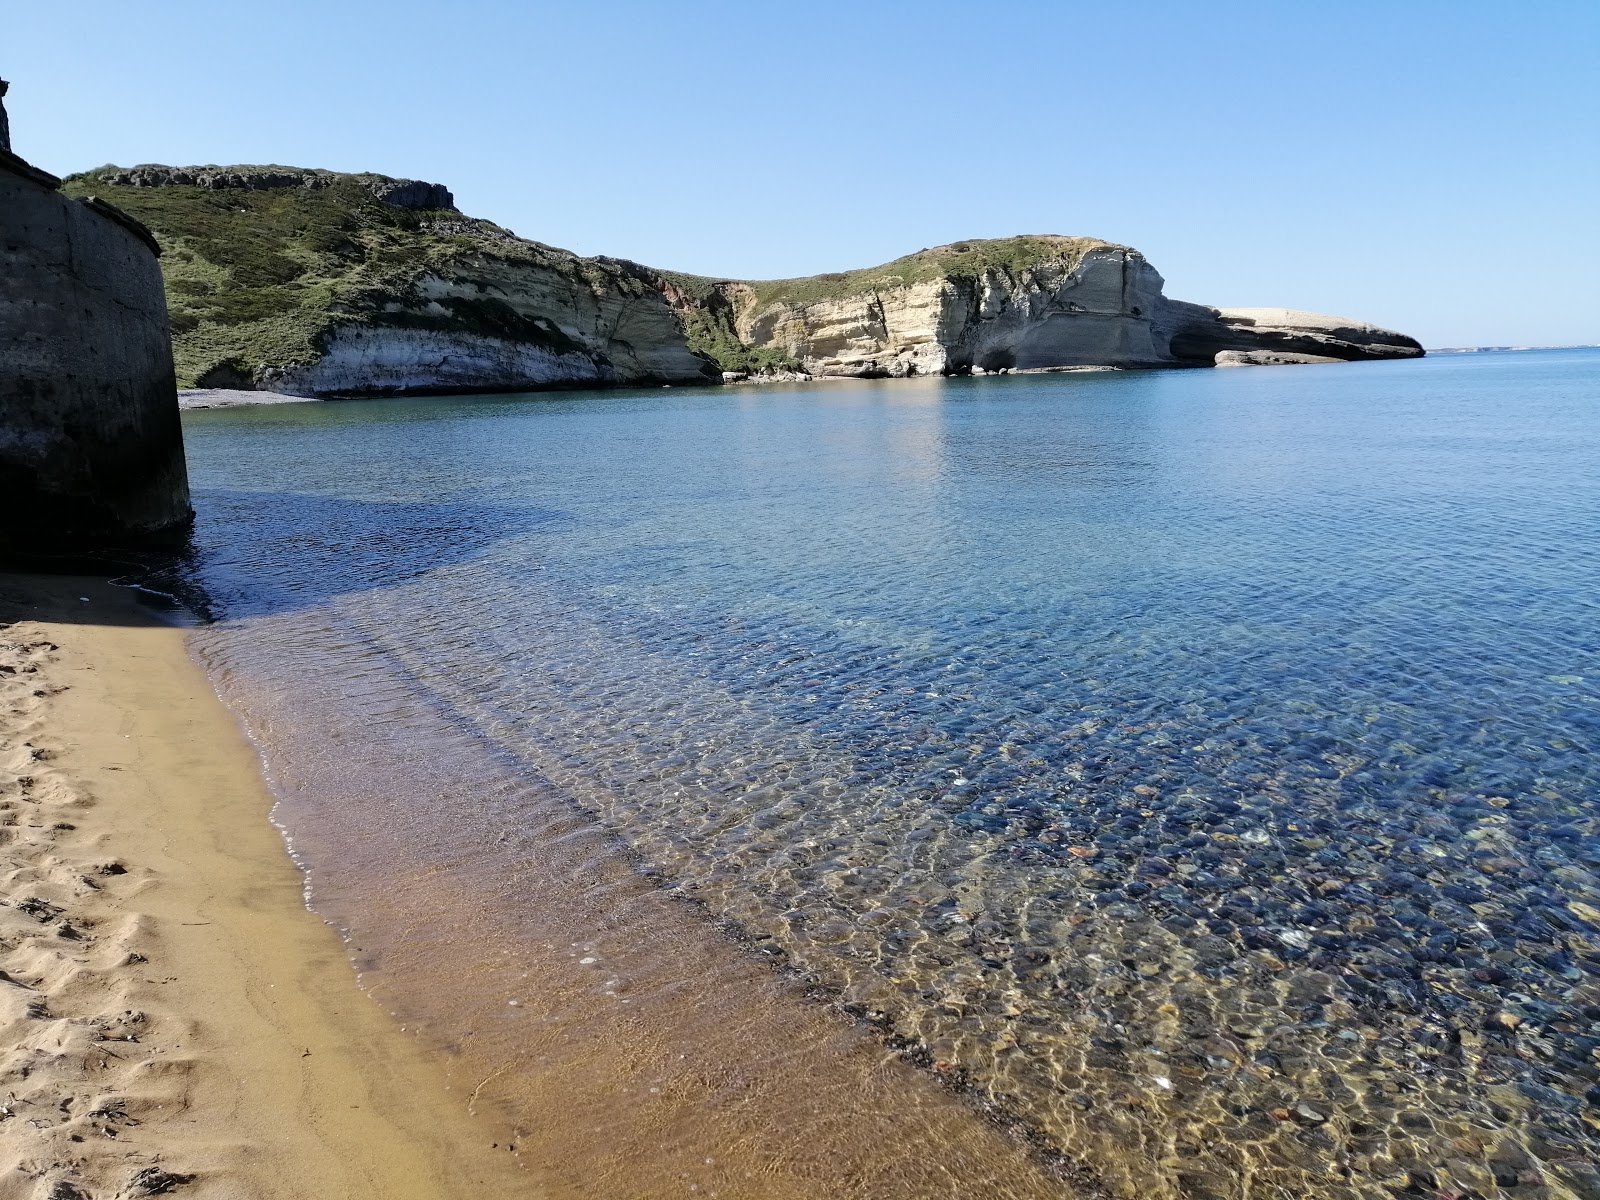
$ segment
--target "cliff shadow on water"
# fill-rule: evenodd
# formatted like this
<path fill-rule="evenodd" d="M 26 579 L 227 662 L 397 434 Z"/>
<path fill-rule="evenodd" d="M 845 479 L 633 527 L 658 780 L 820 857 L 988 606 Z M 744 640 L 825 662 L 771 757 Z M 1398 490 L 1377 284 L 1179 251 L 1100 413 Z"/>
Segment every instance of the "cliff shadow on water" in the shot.
<path fill-rule="evenodd" d="M 558 528 L 568 521 L 564 514 L 536 508 L 475 503 L 359 501 L 337 496 L 216 489 L 196 489 L 196 525 L 183 542 L 159 548 L 107 549 L 90 554 L 15 562 L 23 570 L 103 576 L 138 589 L 152 612 L 164 610 L 177 620 L 185 609 L 203 623 L 281 615 L 316 608 L 340 597 L 395 586 L 434 570 L 474 559 L 499 540 L 537 528 Z M 84 610 L 84 623 L 102 623 L 105 614 Z M 223 526 L 230 531 L 225 540 L 216 532 Z"/>

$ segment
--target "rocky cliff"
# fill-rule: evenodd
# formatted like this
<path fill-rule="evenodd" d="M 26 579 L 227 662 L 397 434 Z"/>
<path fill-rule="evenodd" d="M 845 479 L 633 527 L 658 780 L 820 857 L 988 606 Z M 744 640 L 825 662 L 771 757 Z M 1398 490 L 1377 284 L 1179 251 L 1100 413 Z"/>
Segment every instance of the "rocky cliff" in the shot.
<path fill-rule="evenodd" d="M 874 269 L 769 282 L 733 282 L 674 277 L 684 293 L 693 296 L 697 315 L 714 314 L 729 343 L 813 376 L 868 376 L 1052 370 L 1081 366 L 1138 367 L 1236 365 L 1413 357 L 1424 353 L 1415 339 L 1362 322 L 1284 309 L 1219 309 L 1166 299 L 1163 279 L 1137 250 L 1089 238 L 1030 236 L 930 248 Z M 701 350 L 722 360 L 738 359 L 702 336 Z"/>
<path fill-rule="evenodd" d="M 1276 357 L 1288 361 L 1358 361 L 1422 356 L 1423 351 L 1416 339 L 1357 320 L 1280 308 L 1238 308 L 1216 309 L 1173 301 L 1168 303 L 1173 329 L 1170 345 L 1174 357 L 1191 362 L 1237 363 L 1241 358 L 1263 360 Z"/>
<path fill-rule="evenodd" d="M 163 244 L 178 377 L 183 386 L 258 387 L 302 396 L 719 381 L 721 369 L 690 350 L 679 315 L 652 272 L 620 260 L 578 257 L 459 213 L 445 187 L 416 181 L 269 166 L 174 168 L 147 166 L 128 169 L 106 168 L 69 178 L 64 185 L 71 194 L 109 196 L 152 228 Z"/>
<path fill-rule="evenodd" d="M 877 268 L 799 279 L 762 282 L 719 282 L 683 278 L 682 284 L 702 310 L 716 314 L 740 345 L 787 362 L 811 375 L 898 376 L 1092 365 L 1153 366 L 1172 363 L 1159 322 L 1162 280 L 1137 251 L 1088 238 L 1041 236 L 955 244 L 922 251 Z"/>
<path fill-rule="evenodd" d="M 1286 310 L 1218 309 L 1166 299 L 1161 276 L 1136 250 L 1090 238 L 1036 236 L 958 243 L 917 252 L 879 267 L 791 280 L 729 281 L 656 270 L 615 258 L 581 258 L 459 213 L 448 190 L 434 183 L 282 167 L 166 167 L 103 168 L 66 181 L 76 194 L 106 194 L 149 225 L 163 241 L 180 381 L 186 385 L 261 388 L 302 395 L 708 382 L 749 377 L 849 376 L 874 377 L 1057 369 L 1332 361 L 1421 355 L 1415 340 L 1359 322 Z"/>

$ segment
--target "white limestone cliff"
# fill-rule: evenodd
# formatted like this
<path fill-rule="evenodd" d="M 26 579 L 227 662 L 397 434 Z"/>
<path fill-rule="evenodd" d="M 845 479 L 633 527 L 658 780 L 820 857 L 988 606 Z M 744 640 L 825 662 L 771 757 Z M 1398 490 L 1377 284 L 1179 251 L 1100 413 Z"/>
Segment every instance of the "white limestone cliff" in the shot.
<path fill-rule="evenodd" d="M 972 276 L 950 274 L 901 286 L 881 286 L 847 296 L 797 302 L 782 297 L 764 302 L 749 285 L 729 285 L 739 311 L 735 325 L 741 341 L 756 347 L 777 347 L 815 376 L 896 376 L 1084 365 L 1154 366 L 1172 362 L 1153 325 L 1161 299 L 1161 278 L 1135 250 L 1062 237 L 1061 253 L 1022 267 L 988 265 Z"/>
<path fill-rule="evenodd" d="M 390 297 L 369 319 L 336 324 L 323 338 L 320 355 L 308 364 L 264 365 L 253 377 L 257 387 L 296 396 L 532 389 L 654 383 L 715 383 L 721 374 L 687 347 L 679 318 L 653 287 L 602 286 L 522 260 L 486 257 L 473 262 L 471 273 L 421 276 L 405 293 Z M 462 328 L 463 317 L 472 317 L 473 328 Z"/>
<path fill-rule="evenodd" d="M 1217 309 L 1166 299 L 1162 277 L 1136 250 L 1090 239 L 1043 236 L 937 247 L 880 268 L 844 276 L 766 283 L 722 282 L 715 287 L 734 313 L 732 327 L 741 344 L 778 353 L 789 362 L 785 375 L 874 377 L 1054 369 L 1079 366 L 1140 367 L 1328 362 L 1421 355 L 1415 340 L 1359 321 L 1283 309 Z M 819 289 L 818 281 L 833 278 L 835 286 Z M 963 255 L 979 260 L 969 269 Z"/>

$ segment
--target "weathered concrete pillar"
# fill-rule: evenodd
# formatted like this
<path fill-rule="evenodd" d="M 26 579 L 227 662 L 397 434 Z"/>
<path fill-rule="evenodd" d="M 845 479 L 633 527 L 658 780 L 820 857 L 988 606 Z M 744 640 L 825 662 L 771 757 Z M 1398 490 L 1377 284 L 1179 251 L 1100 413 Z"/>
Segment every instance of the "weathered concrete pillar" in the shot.
<path fill-rule="evenodd" d="M 140 538 L 184 527 L 191 514 L 158 245 L 143 226 L 106 203 L 68 200 L 56 191 L 60 181 L 0 148 L 0 545 L 19 547 L 81 546 Z"/>

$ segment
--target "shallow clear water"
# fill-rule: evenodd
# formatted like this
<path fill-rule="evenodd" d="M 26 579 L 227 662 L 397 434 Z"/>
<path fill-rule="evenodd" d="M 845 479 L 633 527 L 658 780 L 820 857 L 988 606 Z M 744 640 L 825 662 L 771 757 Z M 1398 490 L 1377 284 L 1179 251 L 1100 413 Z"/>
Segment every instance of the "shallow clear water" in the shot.
<path fill-rule="evenodd" d="M 517 823 L 519 780 L 624 847 L 636 870 L 837 1001 L 940 1080 L 994 1104 L 1096 1189 L 1151 1196 L 1600 1195 L 1600 529 L 1600 351 L 1465 356 L 1320 369 L 1186 371 L 737 389 L 374 401 L 187 414 L 186 436 L 199 516 L 195 573 L 222 620 L 200 639 L 208 665 L 242 692 L 301 669 L 307 689 L 341 696 L 340 738 L 385 727 L 401 700 L 492 753 L 509 781 L 483 824 L 484 790 L 438 799 L 487 840 Z M 283 818 L 332 892 L 351 846 L 305 796 Z M 411 734 L 419 777 L 450 779 L 447 744 Z M 262 737 L 278 779 L 315 777 L 286 739 Z M 515 882 L 486 893 L 485 905 L 515 906 Z"/>

